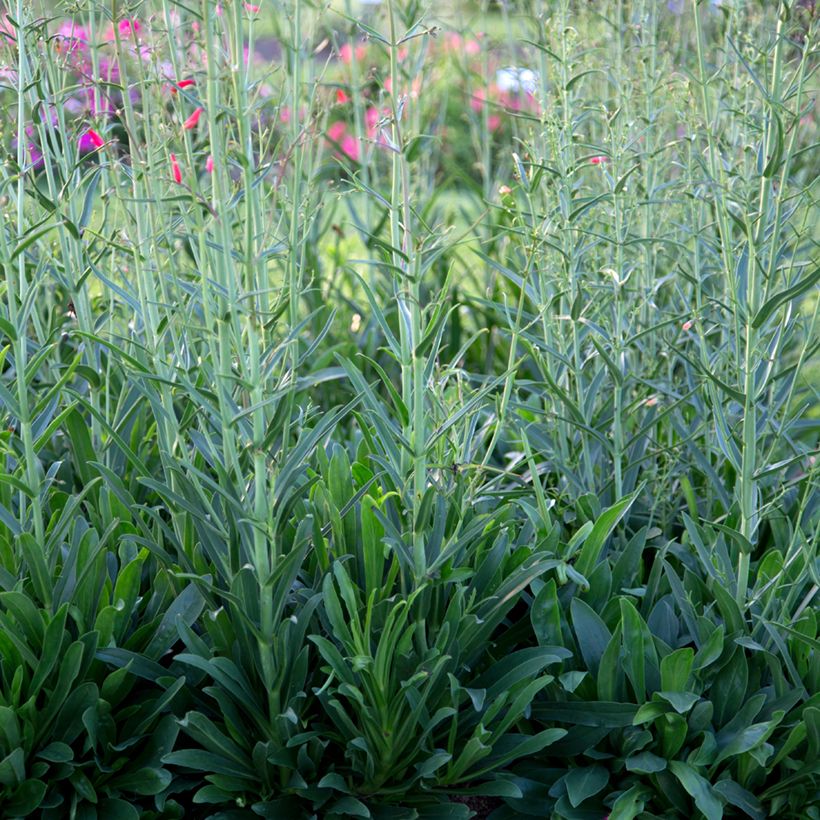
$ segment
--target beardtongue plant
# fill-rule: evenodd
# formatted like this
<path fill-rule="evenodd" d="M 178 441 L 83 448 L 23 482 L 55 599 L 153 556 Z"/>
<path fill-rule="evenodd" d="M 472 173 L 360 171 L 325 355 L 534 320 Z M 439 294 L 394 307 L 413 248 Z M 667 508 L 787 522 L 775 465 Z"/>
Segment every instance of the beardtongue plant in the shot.
<path fill-rule="evenodd" d="M 458 8 L 460 33 L 443 9 L 401 2 L 316 8 L 298 0 L 260 5 L 209 0 L 185 8 L 158 1 L 122 10 L 90 4 L 69 21 L 37 20 L 20 1 L 3 20 L 1 105 L 15 127 L 1 171 L 0 290 L 0 807 L 10 817 L 465 817 L 817 817 L 818 747 L 816 394 L 809 378 L 817 350 L 810 158 L 815 30 L 798 4 L 693 5 L 680 15 L 655 2 L 617 2 L 610 13 L 571 2 Z"/>

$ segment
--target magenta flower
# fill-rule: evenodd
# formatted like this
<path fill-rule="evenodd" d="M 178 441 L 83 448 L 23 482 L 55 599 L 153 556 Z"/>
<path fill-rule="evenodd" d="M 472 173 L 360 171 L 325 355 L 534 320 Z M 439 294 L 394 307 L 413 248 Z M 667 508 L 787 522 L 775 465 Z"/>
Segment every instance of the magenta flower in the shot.
<path fill-rule="evenodd" d="M 140 31 L 141 26 L 137 19 L 126 19 L 119 22 L 118 27 L 120 35 L 124 37 L 132 36 L 136 38 L 138 32 Z"/>
<path fill-rule="evenodd" d="M 88 129 L 85 133 L 81 135 L 78 141 L 78 147 L 80 155 L 95 151 L 101 148 L 105 145 L 105 141 L 99 133 L 93 129 Z"/>

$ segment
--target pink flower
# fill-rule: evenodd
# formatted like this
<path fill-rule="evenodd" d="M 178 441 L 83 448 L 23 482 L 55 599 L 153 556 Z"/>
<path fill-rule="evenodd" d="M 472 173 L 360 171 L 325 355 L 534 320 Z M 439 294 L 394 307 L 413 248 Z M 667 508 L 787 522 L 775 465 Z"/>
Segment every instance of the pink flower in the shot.
<path fill-rule="evenodd" d="M 172 174 L 174 180 L 177 184 L 181 184 L 182 178 L 181 170 L 176 157 L 174 153 L 170 153 L 170 162 Z"/>
<path fill-rule="evenodd" d="M 12 43 L 16 42 L 16 28 L 5 13 L 0 13 L 0 45 L 4 44 L 5 41 Z"/>
<path fill-rule="evenodd" d="M 351 159 L 355 160 L 359 160 L 359 144 L 355 137 L 348 135 L 341 140 L 341 148 L 343 153 Z"/>
<path fill-rule="evenodd" d="M 339 143 L 346 131 L 346 124 L 340 120 L 335 122 L 328 128 L 327 133 L 330 140 Z"/>
<path fill-rule="evenodd" d="M 349 97 L 343 89 L 339 88 L 336 92 L 336 99 L 337 103 L 342 104 L 349 102 Z"/>
<path fill-rule="evenodd" d="M 135 19 L 126 19 L 119 22 L 118 26 L 121 37 L 127 37 L 133 35 L 135 38 L 141 27 L 140 23 Z"/>
<path fill-rule="evenodd" d="M 465 44 L 464 49 L 466 54 L 470 56 L 475 56 L 480 54 L 481 48 L 479 42 L 475 39 L 469 39 Z"/>
<path fill-rule="evenodd" d="M 257 14 L 260 10 L 260 6 L 246 2 L 243 4 L 246 11 L 250 14 Z"/>
<path fill-rule="evenodd" d="M 485 90 L 481 88 L 478 88 L 471 97 L 470 104 L 473 111 L 477 112 L 481 111 L 487 98 Z"/>
<path fill-rule="evenodd" d="M 58 52 L 63 52 L 69 55 L 76 53 L 84 54 L 88 52 L 89 35 L 87 29 L 76 25 L 70 21 L 66 21 L 60 25 L 57 34 L 55 46 Z"/>
<path fill-rule="evenodd" d="M 349 43 L 345 43 L 340 47 L 339 54 L 340 60 L 345 64 L 350 64 L 355 56 L 356 61 L 359 62 L 365 58 L 367 50 L 365 45 L 359 45 L 354 49 Z"/>
<path fill-rule="evenodd" d="M 289 123 L 291 119 L 291 111 L 289 107 L 283 106 L 280 111 L 280 118 L 281 122 L 285 123 Z"/>
<path fill-rule="evenodd" d="M 34 170 L 41 170 L 44 166 L 44 158 L 42 153 L 36 144 L 32 142 L 27 146 L 31 161 Z"/>
<path fill-rule="evenodd" d="M 328 128 L 327 133 L 328 139 L 339 146 L 343 154 L 354 160 L 358 160 L 359 156 L 359 145 L 357 139 L 353 136 L 346 133 L 347 127 L 345 122 L 340 120 L 335 122 Z"/>
<path fill-rule="evenodd" d="M 688 331 L 693 327 L 694 321 L 692 320 L 688 320 L 683 323 L 682 328 L 683 331 Z"/>
<path fill-rule="evenodd" d="M 379 110 L 375 107 L 371 107 L 367 109 L 365 116 L 366 127 L 371 131 L 375 128 L 381 117 Z"/>
<path fill-rule="evenodd" d="M 207 173 L 212 174 L 214 167 L 214 163 L 213 156 L 209 154 L 206 160 L 205 167 Z"/>
<path fill-rule="evenodd" d="M 608 158 L 605 156 L 595 156 L 590 159 L 591 164 L 596 165 L 604 164 L 608 162 Z"/>
<path fill-rule="evenodd" d="M 501 116 L 494 114 L 488 117 L 488 126 L 489 130 L 493 132 L 499 129 L 501 125 Z"/>
<path fill-rule="evenodd" d="M 202 107 L 197 107 L 194 111 L 185 121 L 182 126 L 184 130 L 191 130 L 195 128 L 204 110 Z"/>

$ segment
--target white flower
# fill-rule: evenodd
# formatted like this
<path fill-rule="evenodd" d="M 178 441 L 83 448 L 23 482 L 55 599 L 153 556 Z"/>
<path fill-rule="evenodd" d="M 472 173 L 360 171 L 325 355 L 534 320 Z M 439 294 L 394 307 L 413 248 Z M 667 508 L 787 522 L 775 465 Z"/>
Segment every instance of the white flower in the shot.
<path fill-rule="evenodd" d="M 508 66 L 497 71 L 496 76 L 496 83 L 500 91 L 505 92 L 525 92 L 529 94 L 534 94 L 537 88 L 539 79 L 537 72 L 527 68 L 521 68 L 513 66 Z"/>

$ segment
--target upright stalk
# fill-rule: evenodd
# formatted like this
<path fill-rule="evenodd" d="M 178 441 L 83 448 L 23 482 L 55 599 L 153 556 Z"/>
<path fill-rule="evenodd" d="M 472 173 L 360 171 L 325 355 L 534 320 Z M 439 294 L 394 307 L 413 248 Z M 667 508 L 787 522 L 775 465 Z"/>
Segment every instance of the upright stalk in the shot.
<path fill-rule="evenodd" d="M 396 295 L 399 311 L 402 383 L 402 398 L 410 413 L 408 428 L 405 432 L 411 445 L 412 459 L 413 557 L 416 583 L 420 583 L 427 571 L 427 565 L 424 536 L 419 527 L 421 505 L 427 485 L 427 470 L 424 369 L 425 361 L 419 350 L 422 334 L 421 295 L 421 268 L 412 244 L 409 171 L 400 122 L 403 106 L 399 99 L 401 80 L 398 64 L 399 43 L 396 25 L 394 0 L 388 0 L 389 48 L 391 87 L 391 135 L 392 147 L 390 224 L 394 269 L 401 272 Z"/>

